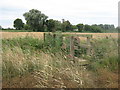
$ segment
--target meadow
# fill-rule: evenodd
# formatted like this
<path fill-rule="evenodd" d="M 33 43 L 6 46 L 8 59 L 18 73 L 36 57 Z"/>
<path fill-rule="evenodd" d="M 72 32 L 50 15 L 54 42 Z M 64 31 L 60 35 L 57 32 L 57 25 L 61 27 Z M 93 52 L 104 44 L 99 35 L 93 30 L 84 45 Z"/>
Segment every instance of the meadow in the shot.
<path fill-rule="evenodd" d="M 65 88 L 118 88 L 118 61 L 119 63 L 118 56 L 118 34 L 116 33 L 89 33 L 93 35 L 93 39 L 92 37 L 91 42 L 92 48 L 95 50 L 88 56 L 86 53 L 86 49 L 82 48 L 79 52 L 80 54 L 78 58 L 82 61 L 76 61 L 75 63 L 71 60 L 69 54 L 68 56 L 69 50 L 64 50 L 60 48 L 62 47 L 56 47 L 52 44 L 51 38 L 47 38 L 47 39 L 46 43 L 43 39 L 43 32 L 0 32 L 1 33 L 2 33 L 2 67 L 3 83 L 3 87 L 12 88 Z M 60 39 L 58 38 L 56 42 L 60 43 Z M 90 34 L 88 33 L 81 33 L 85 35 Z M 67 34 L 72 34 L 74 33 L 64 33 Z M 51 42 L 48 43 L 47 41 L 51 41 Z M 80 33 L 76 33 L 74 34 L 79 34 Z"/>

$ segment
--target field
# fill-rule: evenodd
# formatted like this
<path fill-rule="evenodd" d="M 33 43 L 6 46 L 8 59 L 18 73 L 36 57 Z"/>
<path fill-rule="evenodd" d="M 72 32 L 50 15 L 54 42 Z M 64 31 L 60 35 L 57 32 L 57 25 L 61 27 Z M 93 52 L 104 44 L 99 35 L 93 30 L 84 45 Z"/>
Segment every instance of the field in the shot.
<path fill-rule="evenodd" d="M 85 34 L 83 35 L 92 34 L 93 36 L 91 43 L 92 47 L 94 51 L 89 55 L 87 55 L 86 50 L 87 49 L 82 48 L 74 54 L 76 55 L 75 59 L 76 61 L 71 60 L 71 56 L 69 54 L 69 48 L 65 49 L 61 49 L 59 46 L 61 43 L 59 38 L 56 39 L 57 46 L 54 46 L 54 41 L 51 40 L 51 38 L 47 38 L 46 43 L 43 39 L 43 32 L 0 32 L 1 35 L 2 33 L 2 51 L 3 49 L 2 58 L 2 65 L 3 83 L 3 87 L 12 88 L 30 88 L 28 87 L 35 88 L 118 88 L 118 61 L 119 63 L 118 56 L 118 33 L 63 33 L 66 34 Z M 69 44 L 67 41 L 65 42 Z M 81 39 L 84 40 L 84 38 Z"/>
<path fill-rule="evenodd" d="M 31 36 L 35 38 L 43 38 L 43 33 L 45 32 L 0 32 L 1 35 L 2 33 L 2 38 L 5 39 L 3 38 L 7 39 L 8 38 L 9 39 L 10 38 L 23 37 L 27 36 Z M 93 35 L 93 38 L 103 38 L 107 37 L 118 38 L 118 33 L 63 33 L 66 34 L 76 34 L 89 35 L 89 34 Z"/>
<path fill-rule="evenodd" d="M 0 32 L 2 34 L 2 38 L 5 38 L 6 39 L 20 37 L 31 36 L 35 38 L 43 38 L 43 32 Z"/>

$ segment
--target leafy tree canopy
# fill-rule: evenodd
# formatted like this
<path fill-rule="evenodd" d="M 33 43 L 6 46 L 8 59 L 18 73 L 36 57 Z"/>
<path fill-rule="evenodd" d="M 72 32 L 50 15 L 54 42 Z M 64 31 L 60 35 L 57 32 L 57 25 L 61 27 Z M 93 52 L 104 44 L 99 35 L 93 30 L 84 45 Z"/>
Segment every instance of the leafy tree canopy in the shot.
<path fill-rule="evenodd" d="M 42 11 L 40 11 L 36 9 L 31 9 L 33 10 L 29 10 L 29 12 L 24 13 L 23 16 L 24 16 L 26 21 L 27 21 L 27 23 L 33 30 L 34 31 L 44 31 L 44 27 L 46 20 L 46 19 L 49 17 L 44 14 L 40 12 Z"/>
<path fill-rule="evenodd" d="M 24 24 L 22 20 L 18 18 L 14 21 L 14 26 L 17 30 L 21 30 L 24 26 Z"/>
<path fill-rule="evenodd" d="M 84 28 L 84 25 L 82 24 L 78 24 L 76 25 L 78 28 L 79 32 L 82 32 Z"/>
<path fill-rule="evenodd" d="M 63 32 L 67 31 L 71 31 L 72 29 L 72 24 L 67 20 L 66 22 L 65 20 L 62 24 L 62 30 Z"/>

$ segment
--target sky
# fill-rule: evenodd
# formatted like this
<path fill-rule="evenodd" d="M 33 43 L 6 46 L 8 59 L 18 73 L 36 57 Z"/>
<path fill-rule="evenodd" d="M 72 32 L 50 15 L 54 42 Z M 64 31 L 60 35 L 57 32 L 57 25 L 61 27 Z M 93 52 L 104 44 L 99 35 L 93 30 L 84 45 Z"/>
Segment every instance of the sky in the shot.
<path fill-rule="evenodd" d="M 0 0 L 0 25 L 4 28 L 9 28 L 7 27 L 13 28 L 13 24 L 14 20 L 18 18 L 22 19 L 25 24 L 26 22 L 23 16 L 24 13 L 27 12 L 32 9 L 37 9 L 49 17 L 48 19 L 53 19 L 61 21 L 63 19 L 68 20 L 72 23 L 71 24 L 75 25 L 80 23 L 92 25 L 93 24 L 113 24 L 116 26 L 118 26 L 118 4 L 119 0 Z"/>

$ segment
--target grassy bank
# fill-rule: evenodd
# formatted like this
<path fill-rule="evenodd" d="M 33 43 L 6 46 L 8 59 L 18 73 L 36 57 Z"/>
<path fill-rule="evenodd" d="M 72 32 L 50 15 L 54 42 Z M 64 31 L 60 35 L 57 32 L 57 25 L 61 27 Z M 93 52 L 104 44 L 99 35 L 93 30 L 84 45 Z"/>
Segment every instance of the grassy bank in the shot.
<path fill-rule="evenodd" d="M 86 53 L 80 52 L 83 53 L 80 57 L 85 59 L 89 61 L 89 65 L 87 66 L 81 66 L 81 62 L 74 63 L 68 58 L 68 54 L 59 47 L 61 44 L 59 38 L 58 39 L 56 43 L 57 43 L 57 47 L 54 47 L 53 43 L 51 43 L 52 39 L 50 39 L 46 42 L 43 41 L 39 39 L 37 39 L 30 37 L 24 37 L 24 38 L 4 39 L 2 41 L 3 51 L 2 55 L 3 65 L 2 64 L 3 70 L 3 87 L 36 87 L 41 88 L 39 87 L 48 88 L 52 88 L 50 87 L 57 88 L 68 88 L 75 87 L 84 88 L 88 88 L 93 87 L 91 88 L 100 87 L 117 87 L 117 79 L 118 81 L 117 74 L 118 76 L 117 71 L 118 70 L 117 65 L 118 61 L 117 54 L 117 40 L 112 38 L 106 39 L 92 40 L 91 42 L 94 50 L 91 54 L 91 56 L 87 56 Z"/>
<path fill-rule="evenodd" d="M 87 73 L 83 71 L 81 67 L 76 64 L 74 64 L 67 59 L 66 60 L 66 56 L 60 51 L 55 53 L 51 53 L 52 51 L 56 49 L 54 47 L 48 48 L 47 49 L 46 43 L 43 43 L 43 41 L 36 39 L 34 39 L 30 37 L 25 37 L 27 38 L 23 38 L 8 40 L 3 40 L 3 55 L 2 53 L 3 59 L 3 86 L 6 87 L 6 86 L 11 87 L 15 87 L 14 84 L 14 83 L 18 83 L 12 80 L 18 78 L 20 78 L 30 74 L 33 73 L 33 78 L 37 81 L 33 82 L 35 81 L 31 82 L 34 83 L 32 87 L 59 87 L 57 88 L 64 87 L 84 87 L 84 84 L 88 86 L 87 84 L 90 84 L 86 81 L 85 81 L 83 77 L 86 77 L 81 73 Z M 21 85 L 19 82 L 18 87 L 29 87 L 23 84 Z M 30 84 L 29 79 L 26 83 Z M 9 81 L 13 81 L 9 83 L 8 83 Z M 93 85 L 88 85 L 91 86 L 95 86 Z M 21 83 L 25 83 L 23 82 L 21 81 Z M 50 49 L 53 48 L 53 50 Z M 87 81 L 87 76 L 86 79 Z M 43 47 L 44 45 L 44 49 Z"/>

